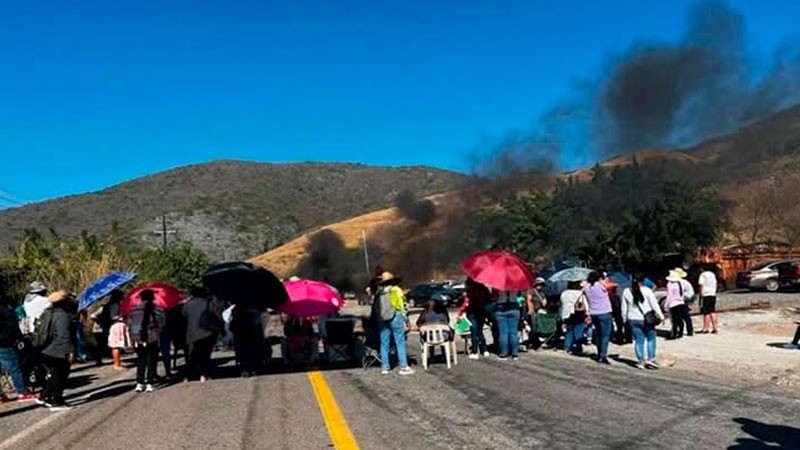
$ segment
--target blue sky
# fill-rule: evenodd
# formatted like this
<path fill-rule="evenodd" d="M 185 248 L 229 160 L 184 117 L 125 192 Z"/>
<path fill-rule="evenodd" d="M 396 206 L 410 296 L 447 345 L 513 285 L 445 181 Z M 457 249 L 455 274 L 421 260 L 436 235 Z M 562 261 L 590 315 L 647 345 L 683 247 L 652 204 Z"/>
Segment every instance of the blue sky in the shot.
<path fill-rule="evenodd" d="M 272 161 L 326 160 L 388 165 L 424 164 L 464 171 L 471 169 L 468 155 L 483 143 L 530 126 L 547 107 L 567 95 L 573 82 L 598 73 L 607 55 L 625 50 L 635 39 L 674 40 L 684 31 L 684 18 L 691 1 L 439 1 L 433 2 L 343 1 L 191 1 L 40 1 L 0 2 L 0 208 L 21 202 L 95 190 L 162 169 L 220 158 Z M 746 19 L 748 48 L 771 48 L 799 29 L 800 1 L 728 1 Z"/>

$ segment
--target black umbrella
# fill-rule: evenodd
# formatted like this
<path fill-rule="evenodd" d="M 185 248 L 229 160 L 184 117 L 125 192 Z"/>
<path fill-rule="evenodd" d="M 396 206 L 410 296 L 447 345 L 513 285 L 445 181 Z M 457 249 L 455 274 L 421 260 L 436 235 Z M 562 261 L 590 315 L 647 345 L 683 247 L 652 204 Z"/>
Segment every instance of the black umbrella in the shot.
<path fill-rule="evenodd" d="M 250 307 L 264 310 L 268 308 L 276 309 L 288 299 L 288 294 L 282 282 L 271 272 L 263 268 L 244 262 L 229 262 L 215 265 L 208 269 L 203 276 L 204 285 L 217 297 L 243 307 Z"/>

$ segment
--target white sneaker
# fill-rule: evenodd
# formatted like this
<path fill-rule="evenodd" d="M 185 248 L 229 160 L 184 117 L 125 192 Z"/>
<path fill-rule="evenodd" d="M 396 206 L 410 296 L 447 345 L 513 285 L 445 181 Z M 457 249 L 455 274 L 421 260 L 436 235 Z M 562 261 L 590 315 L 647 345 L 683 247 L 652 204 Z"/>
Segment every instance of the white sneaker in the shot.
<path fill-rule="evenodd" d="M 136 392 L 143 392 L 145 388 L 145 387 L 143 384 L 139 383 L 137 383 L 135 389 Z"/>
<path fill-rule="evenodd" d="M 473 353 L 469 354 L 468 358 L 471 359 L 475 360 L 479 359 L 479 354 L 477 353 Z"/>
<path fill-rule="evenodd" d="M 403 367 L 399 372 L 400 375 L 410 375 L 415 373 L 414 370 L 409 367 Z"/>
<path fill-rule="evenodd" d="M 490 356 L 490 352 L 486 351 L 484 351 L 483 354 L 484 357 L 488 357 Z"/>
<path fill-rule="evenodd" d="M 151 393 L 149 392 L 154 392 L 155 390 L 154 386 L 151 384 L 147 384 L 146 387 L 145 392 Z"/>
<path fill-rule="evenodd" d="M 382 369 L 381 373 L 382 375 L 386 375 L 390 374 L 390 371 L 387 369 Z"/>
<path fill-rule="evenodd" d="M 53 405 L 49 407 L 48 408 L 49 411 L 55 412 L 64 411 L 68 411 L 72 409 L 73 408 L 69 406 L 66 404 L 63 404 L 59 405 Z"/>

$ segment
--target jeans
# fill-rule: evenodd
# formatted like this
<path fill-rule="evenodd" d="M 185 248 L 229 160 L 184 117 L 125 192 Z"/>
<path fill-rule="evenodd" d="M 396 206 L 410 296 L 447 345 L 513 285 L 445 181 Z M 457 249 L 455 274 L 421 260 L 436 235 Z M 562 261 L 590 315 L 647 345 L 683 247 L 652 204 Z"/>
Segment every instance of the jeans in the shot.
<path fill-rule="evenodd" d="M 565 351 L 572 352 L 576 354 L 581 354 L 583 351 L 583 337 L 585 326 L 584 320 L 573 319 L 572 317 L 567 320 L 567 329 L 565 337 L 564 346 Z"/>
<path fill-rule="evenodd" d="M 598 355 L 598 361 L 607 358 L 607 354 L 609 342 L 612 330 L 612 313 L 605 313 L 607 314 L 591 315 L 591 319 L 596 329 L 597 335 L 597 339 L 596 343 Z"/>
<path fill-rule="evenodd" d="M 631 320 L 629 322 L 632 328 L 635 346 L 634 346 L 637 359 L 639 363 L 645 363 L 645 341 L 647 341 L 647 361 L 654 361 L 656 357 L 656 331 L 655 326 L 646 324 L 643 320 Z"/>
<path fill-rule="evenodd" d="M 19 362 L 15 348 L 3 347 L 0 350 L 0 371 L 6 372 L 10 377 L 18 396 L 19 395 L 29 392 L 24 382 L 24 378 L 19 367 Z"/>
<path fill-rule="evenodd" d="M 486 318 L 484 311 L 478 312 L 468 312 L 467 316 L 472 325 L 470 330 L 471 334 L 472 348 L 472 353 L 481 353 L 486 351 L 486 344 L 483 329 L 485 324 Z"/>
<path fill-rule="evenodd" d="M 150 384 L 154 384 L 156 380 L 156 370 L 158 358 L 159 344 L 156 342 L 143 345 L 137 345 L 135 348 L 137 356 L 137 383 L 142 384 L 146 383 Z"/>
<path fill-rule="evenodd" d="M 70 363 L 68 359 L 64 358 L 55 358 L 47 355 L 43 355 L 43 361 L 48 370 L 48 374 L 45 386 L 42 393 L 43 400 L 54 405 L 61 405 L 65 403 L 63 393 L 66 387 L 70 369 Z"/>
<path fill-rule="evenodd" d="M 390 370 L 389 352 L 392 336 L 394 337 L 395 344 L 397 351 L 399 365 L 402 368 L 408 367 L 405 336 L 405 319 L 400 313 L 396 313 L 392 320 L 379 323 L 380 338 L 381 344 L 380 350 L 382 367 L 383 370 Z"/>
<path fill-rule="evenodd" d="M 520 311 L 516 304 L 510 304 L 507 306 L 503 305 L 499 305 L 495 315 L 498 328 L 499 348 L 499 356 L 503 357 L 512 356 L 517 356 L 519 347 L 519 334 L 518 329 L 520 317 Z"/>

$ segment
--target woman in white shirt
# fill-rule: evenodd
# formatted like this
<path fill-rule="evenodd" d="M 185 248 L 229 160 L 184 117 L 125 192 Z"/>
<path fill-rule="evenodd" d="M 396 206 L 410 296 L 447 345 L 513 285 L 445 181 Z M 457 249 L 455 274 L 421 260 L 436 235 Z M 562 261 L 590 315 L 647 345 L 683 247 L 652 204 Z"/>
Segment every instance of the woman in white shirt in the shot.
<path fill-rule="evenodd" d="M 656 325 L 664 320 L 664 315 L 652 290 L 643 285 L 644 277 L 640 275 L 635 275 L 631 287 L 624 290 L 621 306 L 623 320 L 629 323 L 633 332 L 635 352 L 638 361 L 637 368 L 642 369 L 648 368 L 655 369 L 659 367 L 656 361 Z M 647 319 L 650 312 L 650 318 L 654 316 L 658 323 Z M 645 362 L 645 340 L 647 344 L 647 359 Z"/>

